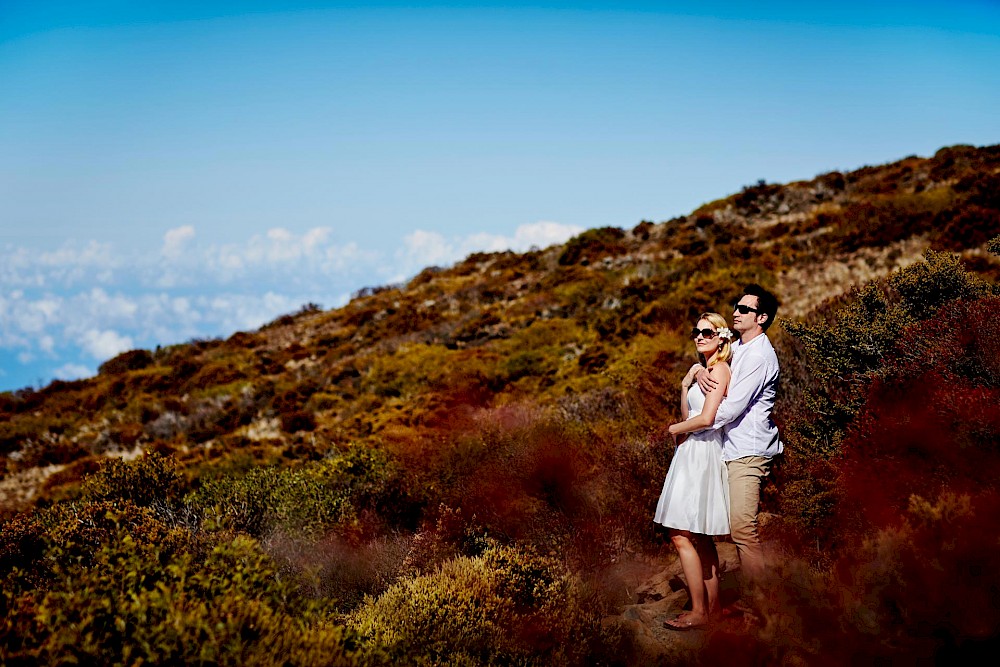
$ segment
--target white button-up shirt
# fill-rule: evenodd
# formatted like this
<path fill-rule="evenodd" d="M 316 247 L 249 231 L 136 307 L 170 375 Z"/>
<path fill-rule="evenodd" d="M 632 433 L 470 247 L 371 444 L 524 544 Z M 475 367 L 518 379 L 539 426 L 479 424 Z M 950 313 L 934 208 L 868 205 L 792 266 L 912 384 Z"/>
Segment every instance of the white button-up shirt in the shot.
<path fill-rule="evenodd" d="M 770 416 L 775 402 L 779 371 L 778 360 L 774 349 L 766 335 L 762 334 L 745 344 L 738 340 L 734 346 L 734 355 L 731 366 L 732 375 L 726 396 L 718 409 L 712 429 L 723 428 L 723 460 L 727 461 L 749 456 L 773 457 L 783 451 L 777 427 Z"/>

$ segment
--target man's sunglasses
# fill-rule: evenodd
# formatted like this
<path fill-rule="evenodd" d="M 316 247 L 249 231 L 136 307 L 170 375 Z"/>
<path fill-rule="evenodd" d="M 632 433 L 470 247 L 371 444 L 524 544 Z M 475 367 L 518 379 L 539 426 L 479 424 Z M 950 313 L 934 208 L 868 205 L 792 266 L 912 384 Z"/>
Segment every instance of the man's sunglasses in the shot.
<path fill-rule="evenodd" d="M 747 314 L 751 312 L 758 314 L 761 312 L 757 309 L 743 304 L 738 303 L 734 303 L 733 306 L 734 310 L 739 312 L 741 314 Z"/>
<path fill-rule="evenodd" d="M 704 329 L 693 328 L 690 335 L 692 339 L 697 339 L 699 335 L 706 339 L 710 339 L 715 337 L 717 335 L 717 331 L 708 328 Z"/>

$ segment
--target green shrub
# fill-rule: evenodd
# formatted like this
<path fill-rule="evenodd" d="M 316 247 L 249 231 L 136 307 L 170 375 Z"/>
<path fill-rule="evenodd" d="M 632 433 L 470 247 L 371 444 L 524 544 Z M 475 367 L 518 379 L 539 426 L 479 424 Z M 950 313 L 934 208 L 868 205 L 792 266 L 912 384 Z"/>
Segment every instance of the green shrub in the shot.
<path fill-rule="evenodd" d="M 91 568 L 61 563 L 54 568 L 52 583 L 44 590 L 17 589 L 5 584 L 2 597 L 7 612 L 0 624 L 0 644 L 6 664 L 104 664 L 108 665 L 159 664 L 263 665 L 355 665 L 349 632 L 329 623 L 319 606 L 299 601 L 290 585 L 281 581 L 272 562 L 246 537 L 220 544 L 200 559 L 190 552 L 164 553 L 157 544 L 134 539 L 127 529 L 118 529 L 93 554 Z"/>
<path fill-rule="evenodd" d="M 508 356 L 500 365 L 500 373 L 506 382 L 512 383 L 524 377 L 534 375 L 547 375 L 553 371 L 549 364 L 550 360 L 548 356 L 537 350 L 528 349 Z"/>
<path fill-rule="evenodd" d="M 597 635 L 596 622 L 583 611 L 578 588 L 553 562 L 512 548 L 492 545 L 479 556 L 462 556 L 447 562 L 433 573 L 396 583 L 378 598 L 370 598 L 348 620 L 348 625 L 362 635 L 369 650 L 384 649 L 392 659 L 415 665 L 532 665 L 584 664 L 589 640 Z"/>
<path fill-rule="evenodd" d="M 987 250 L 991 253 L 995 255 L 1000 255 L 1000 236 L 996 236 L 990 240 L 987 244 Z"/>
<path fill-rule="evenodd" d="M 826 382 L 837 381 L 858 382 L 866 374 L 878 369 L 882 360 L 897 347 L 901 333 L 915 318 L 887 296 L 884 286 L 877 283 L 870 283 L 861 288 L 851 290 L 848 304 L 831 315 L 827 320 L 814 324 L 781 319 L 782 327 L 804 346 L 811 371 L 821 380 Z"/>
<path fill-rule="evenodd" d="M 948 202 L 935 195 L 938 191 L 923 193 L 906 198 L 900 195 L 886 200 L 867 200 L 851 202 L 836 214 L 829 214 L 835 227 L 834 237 L 840 251 L 852 252 L 864 247 L 880 247 L 932 230 L 938 212 Z"/>
<path fill-rule="evenodd" d="M 372 508 L 389 521 L 409 516 L 416 508 L 404 492 L 400 467 L 383 452 L 362 446 L 355 446 L 326 459 L 292 469 L 272 467 L 252 467 L 243 475 L 206 480 L 199 490 L 188 497 L 188 502 L 209 521 L 209 525 L 245 532 L 260 537 L 275 528 L 306 534 L 317 534 L 336 526 L 345 526 L 356 520 L 361 510 Z"/>
<path fill-rule="evenodd" d="M 905 345 L 901 345 L 907 327 L 916 322 L 933 317 L 942 306 L 954 300 L 977 298 L 992 293 L 989 284 L 964 270 L 958 259 L 952 254 L 927 251 L 925 260 L 892 274 L 885 285 L 874 282 L 852 292 L 846 304 L 824 321 L 814 324 L 782 320 L 783 327 L 804 345 L 813 371 L 824 381 L 864 381 L 881 368 L 885 360 L 894 354 L 905 354 Z"/>
<path fill-rule="evenodd" d="M 361 384 L 362 389 L 382 398 L 393 398 L 397 397 L 410 398 L 425 391 L 431 386 L 435 386 L 445 381 L 446 376 L 454 367 L 461 352 L 450 350 L 441 345 L 429 344 L 402 344 L 390 354 L 374 355 Z"/>
<path fill-rule="evenodd" d="M 153 356 L 149 351 L 140 349 L 141 350 L 133 350 L 124 352 L 101 364 L 98 369 L 99 374 L 104 375 L 113 375 L 125 373 L 129 371 L 141 370 L 153 364 L 154 361 Z"/>
<path fill-rule="evenodd" d="M 871 283 L 857 290 L 812 323 L 784 321 L 784 328 L 801 342 L 817 385 L 804 390 L 782 431 L 789 446 L 789 466 L 780 499 L 785 525 L 795 534 L 813 533 L 813 539 L 826 545 L 850 543 L 848 524 L 859 530 L 893 520 L 911 493 L 936 493 L 944 479 L 960 479 L 980 486 L 990 483 L 976 471 L 991 468 L 992 450 L 981 445 L 994 439 L 999 428 L 986 405 L 994 402 L 1000 374 L 992 349 L 997 335 L 995 287 L 965 270 L 954 255 L 928 251 L 923 261 L 892 274 L 885 283 Z M 955 402 L 950 386 L 958 380 L 972 392 Z"/>
<path fill-rule="evenodd" d="M 65 427 L 65 422 L 59 419 L 54 419 L 47 415 L 22 414 L 10 419 L 0 419 L 0 454 L 4 454 L 24 448 L 28 444 L 38 440 L 53 428 L 58 431 Z"/>
<path fill-rule="evenodd" d="M 924 320 L 934 316 L 938 310 L 947 303 L 958 300 L 977 298 L 991 293 L 990 284 L 964 270 L 957 256 L 951 253 L 929 251 L 924 254 L 924 260 L 892 275 L 889 281 L 891 286 L 899 292 L 904 307 L 917 319 Z"/>
<path fill-rule="evenodd" d="M 624 241 L 625 232 L 619 228 L 605 227 L 585 231 L 567 242 L 562 253 L 558 259 L 559 265 L 564 266 L 591 262 L 607 256 L 613 256 L 625 252 L 626 248 Z"/>
<path fill-rule="evenodd" d="M 186 480 L 178 471 L 175 459 L 155 454 L 146 454 L 133 461 L 128 461 L 121 459 L 108 459 L 103 465 L 98 473 L 87 479 L 84 488 L 84 495 L 94 500 L 128 500 L 139 506 L 147 506 L 157 503 L 171 503 L 180 497 L 186 486 Z"/>
<path fill-rule="evenodd" d="M 754 604 L 761 621 L 751 626 L 722 627 L 711 635 L 699 656 L 701 664 L 729 664 L 737 654 L 739 664 L 919 664 L 929 660 L 959 664 L 976 662 L 985 647 L 993 645 L 1000 616 L 994 593 L 1000 585 L 992 537 L 997 529 L 997 496 L 944 493 L 929 499 L 913 495 L 895 525 L 867 533 L 828 569 L 818 570 L 795 558 L 775 562 L 765 587 L 755 596 Z"/>
<path fill-rule="evenodd" d="M 740 212 L 745 215 L 753 215 L 761 213 L 764 208 L 769 208 L 770 200 L 783 193 L 783 187 L 779 184 L 768 184 L 765 179 L 759 179 L 756 184 L 743 187 L 740 193 L 733 196 L 733 203 Z"/>
<path fill-rule="evenodd" d="M 272 467 L 254 467 L 241 477 L 226 477 L 204 482 L 199 490 L 186 499 L 191 506 L 204 517 L 209 527 L 222 527 L 261 537 L 277 525 L 296 531 L 313 532 L 340 522 L 348 510 L 344 499 L 325 487 L 320 480 L 299 470 L 291 470 Z"/>
<path fill-rule="evenodd" d="M 47 478 L 39 491 L 38 496 L 39 501 L 48 504 L 55 501 L 74 499 L 82 495 L 82 483 L 84 478 L 100 471 L 101 459 L 94 456 L 85 456 L 70 463 L 62 469 L 54 473 Z"/>
<path fill-rule="evenodd" d="M 316 422 L 312 413 L 304 410 L 298 410 L 290 413 L 285 413 L 281 415 L 281 426 L 282 430 L 288 433 L 309 432 L 316 430 Z"/>
<path fill-rule="evenodd" d="M 743 286 L 756 282 L 768 287 L 772 287 L 773 279 L 771 272 L 752 262 L 741 262 L 733 264 L 722 263 L 712 268 L 707 267 L 692 273 L 684 279 L 680 279 L 671 291 L 658 300 L 663 313 L 661 322 L 668 327 L 679 327 L 685 330 L 691 326 L 701 313 L 722 310 L 722 314 L 728 317 L 732 312 L 725 312 L 725 305 L 738 297 Z M 652 318 L 653 323 L 661 318 Z"/>
<path fill-rule="evenodd" d="M 467 343 L 483 340 L 487 340 L 492 337 L 490 331 L 503 323 L 502 313 L 493 308 L 484 308 L 472 312 L 464 316 L 451 333 L 451 339 L 458 342 Z"/>
<path fill-rule="evenodd" d="M 19 514 L 4 524 L 0 536 L 0 577 L 12 577 L 33 587 L 46 588 L 57 572 L 70 566 L 87 567 L 93 566 L 95 553 L 104 545 L 125 534 L 138 543 L 156 545 L 164 554 L 197 549 L 197 541 L 184 529 L 170 526 L 150 508 L 139 507 L 130 501 L 121 499 L 114 501 L 87 501 L 76 503 L 61 503 L 45 509 Z"/>
<path fill-rule="evenodd" d="M 957 251 L 982 246 L 1000 231 L 1000 210 L 963 203 L 937 216 L 935 233 L 932 237 L 934 248 Z"/>
<path fill-rule="evenodd" d="M 192 392 L 218 386 L 231 384 L 237 381 L 246 379 L 246 374 L 239 368 L 235 366 L 239 361 L 227 359 L 209 362 L 202 366 L 198 370 L 184 386 L 183 392 Z"/>

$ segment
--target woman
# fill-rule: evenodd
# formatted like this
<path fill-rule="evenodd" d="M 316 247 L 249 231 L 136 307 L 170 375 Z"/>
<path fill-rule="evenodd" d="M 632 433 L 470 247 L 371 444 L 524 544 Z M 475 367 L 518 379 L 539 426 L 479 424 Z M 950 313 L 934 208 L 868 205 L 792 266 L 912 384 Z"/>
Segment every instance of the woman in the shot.
<path fill-rule="evenodd" d="M 684 421 L 671 425 L 667 431 L 679 442 L 661 493 L 654 520 L 670 529 L 671 540 L 677 550 L 688 585 L 692 609 L 667 622 L 668 627 L 683 630 L 705 626 L 718 609 L 719 592 L 718 557 L 712 536 L 729 534 L 729 503 L 726 470 L 722 460 L 722 430 L 705 430 L 713 424 L 717 410 L 726 393 L 731 374 L 728 363 L 731 359 L 733 334 L 728 328 L 724 317 L 716 313 L 704 313 L 691 333 L 701 361 L 719 383 L 707 396 L 693 380 L 701 364 L 694 365 L 681 382 L 681 414 Z"/>

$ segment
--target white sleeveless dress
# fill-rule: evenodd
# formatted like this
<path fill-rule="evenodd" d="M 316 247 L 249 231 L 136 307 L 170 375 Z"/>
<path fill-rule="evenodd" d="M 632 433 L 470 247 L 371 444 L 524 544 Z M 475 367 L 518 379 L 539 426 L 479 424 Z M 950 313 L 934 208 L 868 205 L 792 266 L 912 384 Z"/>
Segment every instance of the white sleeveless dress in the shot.
<path fill-rule="evenodd" d="M 709 535 L 725 535 L 730 533 L 729 510 L 729 493 L 727 469 L 722 459 L 722 429 L 715 429 L 688 434 L 687 438 L 676 450 L 665 480 L 654 517 L 654 521 L 667 527 Z M 701 413 L 706 397 L 695 382 L 688 391 L 689 418 Z"/>

